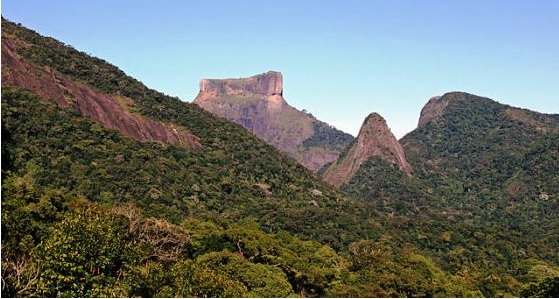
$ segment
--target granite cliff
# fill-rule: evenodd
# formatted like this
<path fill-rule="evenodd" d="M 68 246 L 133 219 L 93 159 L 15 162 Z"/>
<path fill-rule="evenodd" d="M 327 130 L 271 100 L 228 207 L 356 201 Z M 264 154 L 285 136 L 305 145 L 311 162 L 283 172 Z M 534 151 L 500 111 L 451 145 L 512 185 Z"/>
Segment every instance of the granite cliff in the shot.
<path fill-rule="evenodd" d="M 257 94 L 267 96 L 276 95 L 283 96 L 283 77 L 280 72 L 270 71 L 269 72 L 247 78 L 235 79 L 203 79 L 200 83 L 200 92 L 221 94 L 225 93 L 230 94 Z"/>
<path fill-rule="evenodd" d="M 426 105 L 422 109 L 420 113 L 420 117 L 418 123 L 418 127 L 422 127 L 434 119 L 438 117 L 442 116 L 444 108 L 448 105 L 448 100 L 444 99 L 440 96 L 436 96 L 431 98 L 430 98 Z"/>
<path fill-rule="evenodd" d="M 289 105 L 283 97 L 283 77 L 280 72 L 270 71 L 265 73 L 247 78 L 231 79 L 203 79 L 200 83 L 200 92 L 193 102 L 209 112 L 228 119 L 241 125 L 252 132 L 263 140 L 290 156 L 312 171 L 317 171 L 326 164 L 332 162 L 338 157 L 341 150 L 350 143 L 353 138 L 348 134 L 344 133 Z"/>

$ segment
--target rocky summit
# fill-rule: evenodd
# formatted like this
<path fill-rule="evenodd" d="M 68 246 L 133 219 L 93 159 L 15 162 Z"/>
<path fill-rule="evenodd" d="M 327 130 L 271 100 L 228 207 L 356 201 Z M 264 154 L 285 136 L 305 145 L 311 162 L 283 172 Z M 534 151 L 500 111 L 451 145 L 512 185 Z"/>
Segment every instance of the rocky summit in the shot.
<path fill-rule="evenodd" d="M 356 140 L 338 160 L 327 168 L 324 173 L 325 180 L 338 187 L 343 183 L 351 179 L 358 170 L 362 164 L 372 157 L 378 157 L 390 163 L 398 165 L 400 170 L 410 175 L 413 169 L 407 161 L 403 150 L 397 139 L 392 133 L 383 117 L 376 113 L 371 113 L 363 123 L 358 136 Z"/>
<path fill-rule="evenodd" d="M 427 104 L 423 107 L 421 111 L 420 116 L 418 123 L 418 127 L 422 127 L 432 120 L 442 115 L 444 108 L 448 105 L 448 101 L 444 99 L 440 96 L 436 96 L 429 99 Z"/>
<path fill-rule="evenodd" d="M 270 71 L 265 73 L 247 78 L 231 79 L 203 79 L 200 83 L 200 92 L 193 102 L 209 112 L 225 118 L 241 125 L 255 134 L 263 140 L 279 149 L 312 171 L 317 171 L 326 164 L 336 160 L 341 150 L 351 142 L 352 136 L 340 131 L 329 125 L 316 119 L 312 115 L 298 110 L 287 103 L 283 96 L 283 77 L 280 72 Z"/>
<path fill-rule="evenodd" d="M 270 71 L 269 72 L 247 78 L 235 79 L 203 79 L 200 83 L 200 92 L 221 94 L 225 93 L 230 94 L 236 94 L 240 95 L 245 94 L 257 94 L 267 96 L 277 95 L 282 96 L 283 94 L 283 77 L 280 72 Z"/>

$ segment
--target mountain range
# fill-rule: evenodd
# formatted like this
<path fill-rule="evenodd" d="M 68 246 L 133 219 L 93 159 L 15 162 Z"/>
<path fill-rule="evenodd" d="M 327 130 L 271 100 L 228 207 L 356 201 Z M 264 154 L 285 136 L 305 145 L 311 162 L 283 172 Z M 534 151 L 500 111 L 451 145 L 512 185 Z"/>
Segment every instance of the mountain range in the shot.
<path fill-rule="evenodd" d="M 559 115 L 541 113 L 513 107 L 465 92 L 451 92 L 430 99 L 421 112 L 417 128 L 398 141 L 381 115 L 372 112 L 355 138 L 289 105 L 283 95 L 283 74 L 272 71 L 248 78 L 234 79 L 201 79 L 199 96 L 190 104 L 148 88 L 113 65 L 2 18 L 2 297 L 137 297 L 327 297 L 443 297 L 558 296 L 559 279 L 559 143 Z"/>

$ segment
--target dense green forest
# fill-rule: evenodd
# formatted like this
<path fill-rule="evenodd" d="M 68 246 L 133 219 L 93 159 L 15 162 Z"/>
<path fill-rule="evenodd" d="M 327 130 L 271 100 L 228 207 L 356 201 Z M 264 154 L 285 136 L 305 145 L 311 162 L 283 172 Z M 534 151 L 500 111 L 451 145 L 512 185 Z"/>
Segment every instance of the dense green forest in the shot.
<path fill-rule="evenodd" d="M 314 134 L 303 142 L 303 146 L 308 148 L 316 146 L 325 146 L 332 149 L 339 150 L 343 150 L 347 144 L 351 143 L 353 139 L 352 136 L 337 129 L 336 128 L 318 120 L 314 119 L 313 124 L 313 128 Z M 309 115 L 314 118 L 310 113 Z"/>
<path fill-rule="evenodd" d="M 402 141 L 407 157 L 414 169 L 414 177 L 409 177 L 398 170 L 398 166 L 377 158 L 372 158 L 363 164 L 355 176 L 340 188 L 349 195 L 375 204 L 376 210 L 399 216 L 407 225 L 407 232 L 400 235 L 407 241 L 427 251 L 444 269 L 453 273 L 475 269 L 496 269 L 502 288 L 513 290 L 516 284 L 528 278 L 526 267 L 532 267 L 532 271 L 541 271 L 537 280 L 558 275 L 559 256 L 556 251 L 559 246 L 559 226 L 557 221 L 559 214 L 559 115 L 545 115 L 500 104 L 492 100 L 463 93 L 448 93 L 440 99 L 449 102 L 442 116 L 405 136 Z M 494 286 L 480 285 L 483 295 L 498 295 Z"/>
<path fill-rule="evenodd" d="M 348 200 L 329 204 L 307 191 L 291 200 L 264 193 L 261 187 L 203 183 L 183 186 L 181 190 L 175 187 L 188 176 L 180 171 L 189 155 L 199 155 L 182 149 L 122 138 L 119 134 L 22 90 L 3 88 L 2 98 L 3 152 L 5 158 L 2 191 L 3 296 L 265 296 L 413 296 L 429 296 L 436 293 L 454 295 L 475 294 L 475 287 L 464 283 L 457 288 L 454 280 L 464 280 L 446 273 L 411 245 L 401 246 L 386 239 L 377 216 L 365 222 L 368 206 Z M 438 278 L 436 289 L 430 282 L 431 276 L 422 276 L 429 268 Z M 192 176 L 201 179 L 213 174 L 202 172 Z M 308 203 L 311 198 L 325 209 Z M 338 244 L 338 252 L 331 247 L 327 243 Z M 251 190 L 256 194 L 242 193 L 229 197 L 236 192 L 247 192 Z M 185 171 L 204 171 L 189 167 Z M 185 155 L 179 159 L 177 151 Z"/>
<path fill-rule="evenodd" d="M 511 151 L 524 148 L 508 175 L 496 174 L 494 181 L 503 182 L 515 177 L 522 186 L 512 206 L 504 205 L 505 187 L 483 194 L 493 176 L 481 169 L 480 182 L 466 181 L 467 171 L 447 173 L 451 165 L 437 165 L 440 169 L 429 168 L 420 145 L 428 134 L 444 134 L 428 127 L 405 138 L 418 176 L 408 178 L 383 161 L 368 161 L 351 182 L 362 189 L 345 186 L 338 192 L 301 166 L 240 127 L 192 105 L 150 89 L 103 60 L 92 57 L 2 19 L 2 37 L 21 41 L 16 51 L 21 58 L 109 94 L 131 99 L 130 110 L 152 119 L 181 125 L 200 138 L 201 150 L 197 150 L 126 138 L 79 114 L 15 86 L 2 86 L 2 297 L 56 297 L 65 296 L 156 297 L 271 297 L 312 296 L 395 297 L 542 296 L 557 295 L 558 278 L 557 189 L 557 138 L 550 134 L 526 145 L 511 145 Z M 437 149 L 443 162 L 447 149 L 455 155 L 454 144 Z M 370 173 L 382 174 L 375 184 L 365 188 Z M 537 199 L 521 197 L 535 192 L 533 181 L 540 188 Z M 489 163 L 510 163 L 496 154 Z M 451 159 L 443 163 L 469 163 L 465 160 Z M 470 189 L 463 189 L 462 182 L 472 182 Z M 547 201 L 536 200 L 546 191 Z M 557 124 L 551 121 L 548 128 L 557 128 Z M 525 130 L 510 124 L 511 130 Z M 424 141 L 431 147 L 436 141 Z"/>

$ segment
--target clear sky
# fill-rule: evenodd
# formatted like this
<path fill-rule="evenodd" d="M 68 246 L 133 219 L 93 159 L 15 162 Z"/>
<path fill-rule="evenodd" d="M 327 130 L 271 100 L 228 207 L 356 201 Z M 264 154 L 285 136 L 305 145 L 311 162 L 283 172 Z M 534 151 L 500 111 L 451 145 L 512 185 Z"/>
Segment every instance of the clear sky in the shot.
<path fill-rule="evenodd" d="M 223 1 L 117 0 L 3 0 L 1 4 L 2 15 L 10 20 L 71 45 L 80 50 L 109 61 L 148 86 L 186 101 L 192 101 L 198 93 L 198 84 L 201 78 L 233 78 L 246 77 L 271 70 L 282 71 L 284 78 L 284 96 L 289 103 L 299 109 L 306 109 L 318 118 L 355 135 L 365 117 L 372 111 L 382 114 L 397 137 L 401 137 L 416 127 L 420 110 L 430 97 L 452 91 L 464 91 L 491 98 L 506 104 L 548 113 L 559 113 L 559 1 L 469 0 L 378 1 L 372 0 L 339 0 Z"/>

